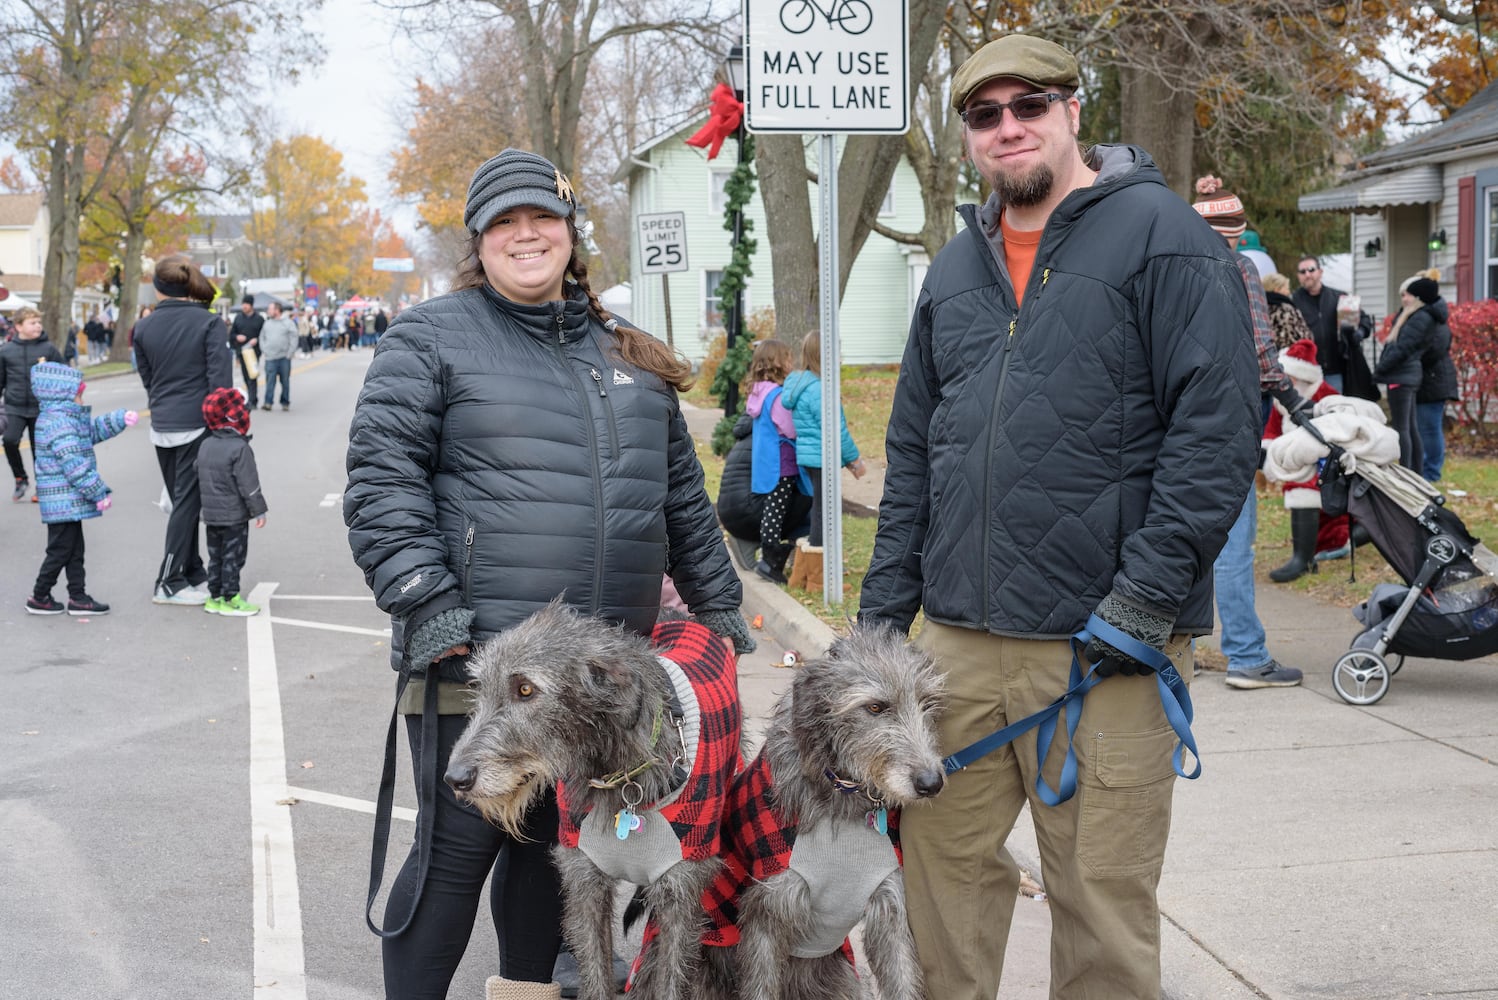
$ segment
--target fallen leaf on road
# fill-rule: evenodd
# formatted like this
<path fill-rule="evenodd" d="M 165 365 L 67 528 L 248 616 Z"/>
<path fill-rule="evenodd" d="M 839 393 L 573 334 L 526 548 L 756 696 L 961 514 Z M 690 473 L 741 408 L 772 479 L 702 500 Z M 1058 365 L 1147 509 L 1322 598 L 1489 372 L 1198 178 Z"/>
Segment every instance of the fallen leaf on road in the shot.
<path fill-rule="evenodd" d="M 301 762 L 301 767 L 304 769 L 309 769 L 315 766 L 311 760 Z"/>
<path fill-rule="evenodd" d="M 298 804 L 300 800 L 294 797 L 286 798 L 285 799 L 277 800 L 276 804 L 279 805 L 290 806 Z"/>
<path fill-rule="evenodd" d="M 751 622 L 752 627 L 756 629 L 763 629 L 763 614 L 756 614 Z"/>

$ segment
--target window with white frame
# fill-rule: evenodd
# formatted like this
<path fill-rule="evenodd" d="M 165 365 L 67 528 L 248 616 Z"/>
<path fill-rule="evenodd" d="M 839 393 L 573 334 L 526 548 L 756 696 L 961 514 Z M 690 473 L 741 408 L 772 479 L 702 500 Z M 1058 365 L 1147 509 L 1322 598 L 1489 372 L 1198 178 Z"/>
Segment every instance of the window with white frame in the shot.
<path fill-rule="evenodd" d="M 705 329 L 722 329 L 725 325 L 726 319 L 719 301 L 719 289 L 724 277 L 724 270 L 704 270 L 703 325 Z"/>
<path fill-rule="evenodd" d="M 719 169 L 715 167 L 709 169 L 709 208 L 713 216 L 720 218 L 724 215 L 727 205 L 726 183 L 732 174 L 732 169 Z"/>
<path fill-rule="evenodd" d="M 893 216 L 896 212 L 895 203 L 895 181 L 893 177 L 878 210 L 878 215 L 881 217 Z"/>
<path fill-rule="evenodd" d="M 1484 273 L 1486 284 L 1485 297 L 1492 297 L 1498 294 L 1498 187 L 1490 187 L 1485 190 L 1486 209 L 1485 214 Z"/>

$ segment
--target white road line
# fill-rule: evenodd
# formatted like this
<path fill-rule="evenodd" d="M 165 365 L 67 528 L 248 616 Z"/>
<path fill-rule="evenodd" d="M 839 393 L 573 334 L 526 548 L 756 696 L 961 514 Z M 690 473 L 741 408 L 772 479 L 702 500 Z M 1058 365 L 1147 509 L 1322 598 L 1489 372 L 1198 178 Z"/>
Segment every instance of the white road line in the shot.
<path fill-rule="evenodd" d="M 306 1000 L 307 994 L 298 882 L 290 806 L 276 804 L 288 797 L 282 714 L 271 616 L 263 614 L 246 618 L 250 720 L 250 780 L 254 893 L 254 996 L 259 1000 Z M 277 584 L 263 581 L 249 595 L 250 603 L 267 604 Z"/>
<path fill-rule="evenodd" d="M 391 629 L 387 628 L 382 630 L 279 617 L 267 617 L 267 623 L 286 625 L 363 635 L 382 637 L 388 637 L 392 634 Z"/>
<path fill-rule="evenodd" d="M 374 599 L 373 595 L 290 595 L 274 594 L 273 599 L 277 601 L 326 601 L 361 602 L 372 603 Z"/>
<path fill-rule="evenodd" d="M 309 802 L 353 811 L 371 815 L 375 814 L 375 802 L 316 790 L 297 787 L 288 787 L 287 792 L 290 797 Z M 416 817 L 416 810 L 397 806 L 392 808 L 392 818 L 409 821 L 414 821 Z"/>

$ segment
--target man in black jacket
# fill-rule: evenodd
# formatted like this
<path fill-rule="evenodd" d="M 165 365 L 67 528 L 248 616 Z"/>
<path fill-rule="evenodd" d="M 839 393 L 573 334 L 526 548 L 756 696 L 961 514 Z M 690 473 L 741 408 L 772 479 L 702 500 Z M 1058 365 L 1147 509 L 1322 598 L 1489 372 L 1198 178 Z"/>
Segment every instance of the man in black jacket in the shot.
<path fill-rule="evenodd" d="M 1300 285 L 1291 296 L 1311 330 L 1317 346 L 1317 356 L 1325 381 L 1340 393 L 1347 391 L 1345 380 L 1350 346 L 1360 343 L 1371 331 L 1372 319 L 1358 309 L 1339 314 L 1339 303 L 1345 292 L 1323 284 L 1323 269 L 1318 257 L 1306 255 L 1297 262 L 1297 277 Z"/>
<path fill-rule="evenodd" d="M 1074 655 L 1068 640 L 1095 617 L 1133 640 L 1119 642 L 1158 662 L 1160 652 L 1183 678 L 1192 674 L 1191 638 L 1213 628 L 1211 567 L 1253 478 L 1260 430 L 1257 368 L 1244 282 L 1223 241 L 1173 192 L 1142 148 L 1124 146 L 1078 148 L 1080 67 L 1068 51 L 1034 37 L 1013 34 L 988 43 L 952 79 L 952 104 L 963 114 L 966 153 L 995 193 L 981 209 L 962 207 L 966 227 L 932 262 L 916 306 L 887 435 L 888 468 L 873 558 L 862 590 L 860 619 L 908 629 L 918 609 L 927 617 L 919 639 L 946 675 L 949 703 L 940 726 L 949 754 L 1045 707 L 1066 689 Z M 929 996 L 952 1000 L 993 1000 L 1020 873 L 1003 846 L 1019 810 L 1030 801 L 1052 905 L 1052 989 L 1058 996 L 1141 997 L 1160 995 L 1158 883 L 1169 829 L 1173 739 L 1149 664 L 1095 637 L 1084 652 L 1106 678 L 1085 701 L 1075 797 L 1053 807 L 1038 801 L 1036 737 L 1028 735 L 954 773 L 942 795 L 901 817 L 909 913 Z M 1057 784 L 1063 752 L 1045 761 L 1044 780 Z"/>
<path fill-rule="evenodd" d="M 248 407 L 253 410 L 258 404 L 258 363 L 261 353 L 259 338 L 265 319 L 255 311 L 253 295 L 245 295 L 242 300 L 240 312 L 233 318 L 230 341 L 237 358 L 244 381 Z M 244 348 L 250 348 L 257 362 L 257 372 L 255 377 L 251 377 L 244 353 Z"/>

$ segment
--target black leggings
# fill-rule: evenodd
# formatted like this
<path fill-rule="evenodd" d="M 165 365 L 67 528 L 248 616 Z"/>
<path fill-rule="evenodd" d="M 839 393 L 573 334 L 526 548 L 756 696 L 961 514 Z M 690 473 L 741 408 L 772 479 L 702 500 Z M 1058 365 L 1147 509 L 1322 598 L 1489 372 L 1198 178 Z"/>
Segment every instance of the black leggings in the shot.
<path fill-rule="evenodd" d="M 482 818 L 476 810 L 457 802 L 450 787 L 440 780 L 452 750 L 467 722 L 465 715 L 438 716 L 438 784 L 430 865 L 417 912 L 405 934 L 382 940 L 386 1000 L 443 1000 L 468 943 L 485 879 L 493 869 L 489 906 L 498 935 L 499 974 L 509 980 L 550 983 L 560 944 L 561 898 L 559 876 L 549 854 L 557 838 L 558 813 L 552 791 L 526 818 L 525 841 L 512 838 Z M 414 847 L 389 891 L 385 926 L 405 916 L 415 884 L 418 860 Z M 420 800 L 421 715 L 408 715 L 406 723 Z"/>
<path fill-rule="evenodd" d="M 1416 421 L 1416 399 L 1417 387 L 1401 386 L 1389 388 L 1387 394 L 1390 413 L 1390 426 L 1399 434 L 1400 464 L 1419 474 L 1423 463 L 1423 449 Z"/>
<path fill-rule="evenodd" d="M 3 448 L 13 477 L 19 481 L 27 478 L 24 464 L 20 452 L 19 443 L 24 432 L 29 440 L 34 463 L 36 451 L 35 440 L 35 427 L 36 417 L 30 417 L 12 413 L 9 417 L 3 439 Z"/>

